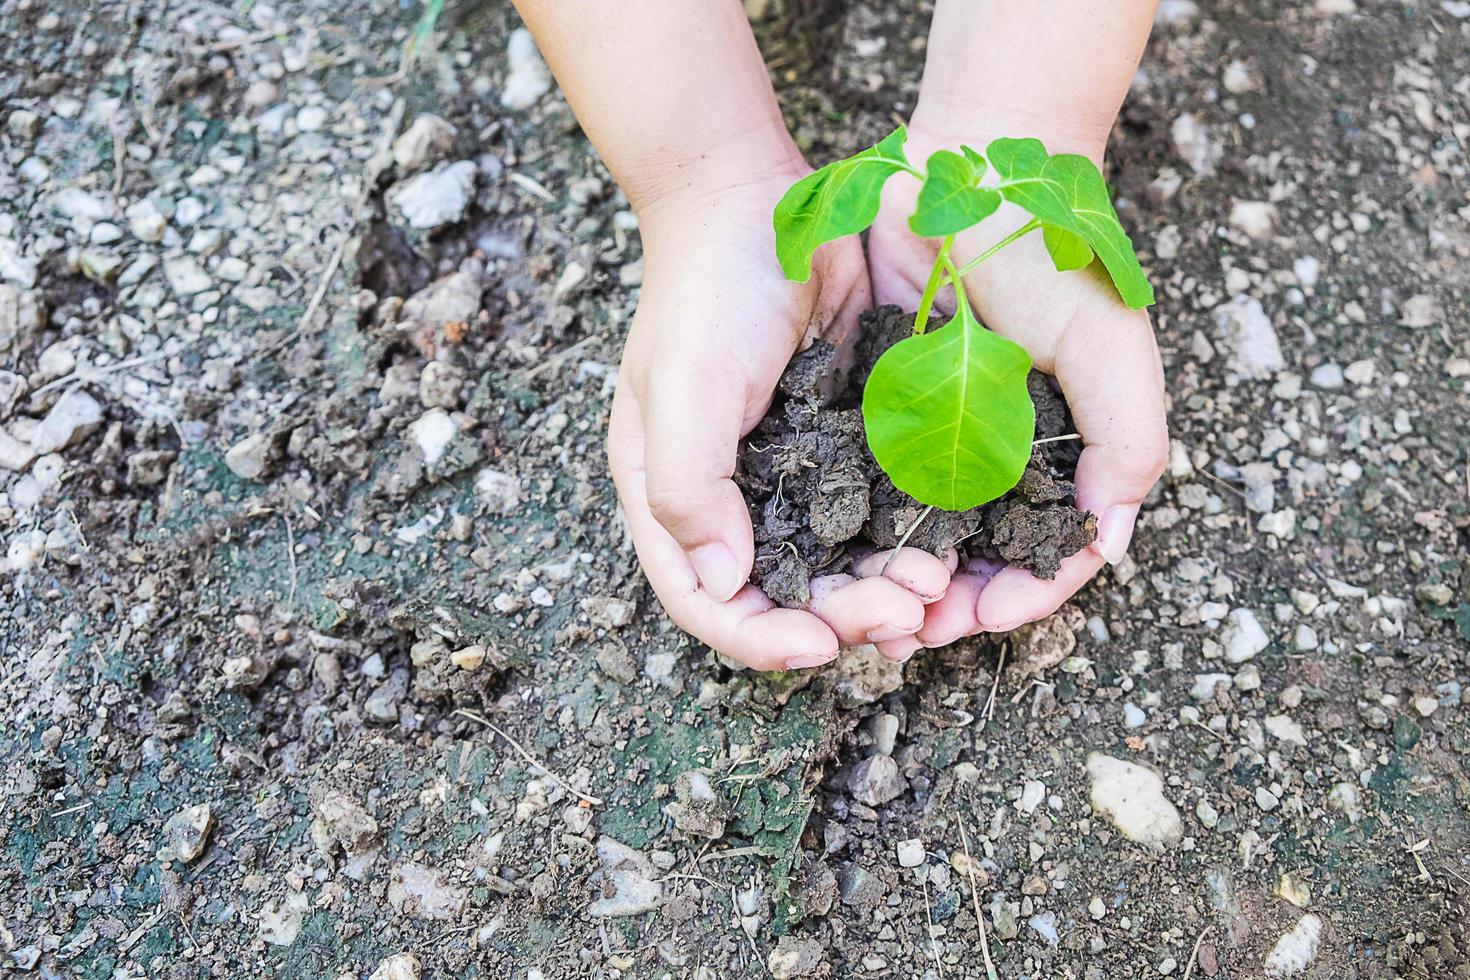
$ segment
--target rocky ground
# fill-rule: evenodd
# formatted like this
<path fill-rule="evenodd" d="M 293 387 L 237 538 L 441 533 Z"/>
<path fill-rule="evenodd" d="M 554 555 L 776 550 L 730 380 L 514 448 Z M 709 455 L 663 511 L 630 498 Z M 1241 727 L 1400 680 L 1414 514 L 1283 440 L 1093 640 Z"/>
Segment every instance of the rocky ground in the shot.
<path fill-rule="evenodd" d="M 1170 380 L 1174 453 L 1129 558 L 1052 619 L 998 642 L 964 642 L 895 668 L 860 652 L 817 677 L 738 673 L 664 623 L 622 532 L 601 446 L 618 350 L 642 280 L 636 222 L 581 136 L 510 9 L 497 5 L 111 4 L 0 3 L 0 487 L 0 696 L 4 815 L 0 822 L 0 956 L 20 975 L 368 977 L 983 977 L 982 928 L 999 977 L 1470 977 L 1470 521 L 1467 171 L 1470 3 L 1330 0 L 1287 5 L 1169 0 L 1112 146 L 1120 208 L 1159 290 L 1156 323 Z M 863 1 L 808 22 L 773 3 L 753 12 L 798 138 L 820 160 L 870 141 L 913 104 L 925 14 Z"/>

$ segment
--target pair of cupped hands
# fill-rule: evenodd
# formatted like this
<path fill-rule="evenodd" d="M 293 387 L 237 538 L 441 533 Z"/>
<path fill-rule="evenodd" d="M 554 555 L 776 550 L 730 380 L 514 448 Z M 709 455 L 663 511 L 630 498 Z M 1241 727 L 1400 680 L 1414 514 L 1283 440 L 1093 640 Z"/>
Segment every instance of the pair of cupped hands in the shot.
<path fill-rule="evenodd" d="M 820 247 L 808 283 L 788 282 L 776 260 L 771 212 L 780 195 L 809 170 L 794 151 L 790 162 L 730 179 L 686 180 L 638 207 L 645 266 L 641 298 L 627 338 L 609 423 L 609 462 L 640 563 L 672 621 L 729 658 L 761 670 L 812 668 L 834 660 L 841 647 L 869 643 L 895 662 L 977 632 L 1003 632 L 1049 615 L 1104 565 L 1124 558 L 1141 502 L 1162 472 L 1168 453 L 1163 377 L 1148 314 L 1127 309 L 1096 269 L 1057 273 L 1038 234 L 1031 233 L 966 276 L 966 293 L 983 324 L 1026 348 L 1036 368 L 1058 379 L 1085 447 L 1077 470 L 1077 505 L 1098 515 L 1098 538 L 1091 547 L 1065 560 L 1055 580 L 1040 580 L 1020 568 L 997 568 L 909 548 L 875 553 L 855 563 L 849 573 L 816 576 L 806 610 L 780 608 L 749 582 L 754 553 L 752 523 L 734 474 L 739 440 L 760 422 L 793 352 L 819 337 L 838 344 L 849 338 L 860 313 L 881 303 L 916 309 L 939 242 L 915 237 L 907 227 L 919 184 L 901 175 L 890 181 L 865 251 L 855 236 Z M 956 241 L 954 255 L 961 266 L 1027 219 L 1005 209 Z M 959 146 L 910 131 L 908 156 L 923 161 L 932 150 Z"/>

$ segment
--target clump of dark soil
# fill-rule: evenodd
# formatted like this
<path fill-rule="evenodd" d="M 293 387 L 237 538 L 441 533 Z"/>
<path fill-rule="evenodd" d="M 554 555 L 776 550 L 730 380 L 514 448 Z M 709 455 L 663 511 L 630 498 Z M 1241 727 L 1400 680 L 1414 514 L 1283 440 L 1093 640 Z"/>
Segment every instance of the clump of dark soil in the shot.
<path fill-rule="evenodd" d="M 787 607 L 802 607 L 810 600 L 809 581 L 815 575 L 846 572 L 854 561 L 873 550 L 895 547 L 923 513 L 926 507 L 897 489 L 875 461 L 865 441 L 860 405 L 863 387 L 874 363 L 887 347 L 911 333 L 912 316 L 893 305 L 864 313 L 853 365 L 845 365 L 840 350 L 821 340 L 794 357 L 781 379 L 771 409 L 742 445 L 736 480 L 745 492 L 755 529 L 756 553 L 752 580 L 777 602 Z M 1019 566 L 1042 578 L 1054 578 L 1062 560 L 1088 546 L 1096 538 L 1096 517 L 1076 509 L 1073 478 L 1082 447 L 1078 439 L 1038 444 L 1017 486 L 995 501 L 964 512 L 931 511 L 905 543 L 941 555 L 958 546 L 962 563 L 976 559 Z M 1050 378 L 1033 370 L 1027 382 L 1036 410 L 1036 440 L 1075 432 L 1066 403 Z"/>

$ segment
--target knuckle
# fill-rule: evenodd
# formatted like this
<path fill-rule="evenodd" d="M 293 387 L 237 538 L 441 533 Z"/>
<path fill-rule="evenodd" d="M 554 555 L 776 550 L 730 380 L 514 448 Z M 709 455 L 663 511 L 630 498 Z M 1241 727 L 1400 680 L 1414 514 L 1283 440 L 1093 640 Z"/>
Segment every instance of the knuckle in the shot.
<path fill-rule="evenodd" d="M 672 532 L 687 525 L 697 517 L 698 511 L 688 493 L 683 487 L 649 481 L 647 488 L 647 504 L 655 520 Z"/>

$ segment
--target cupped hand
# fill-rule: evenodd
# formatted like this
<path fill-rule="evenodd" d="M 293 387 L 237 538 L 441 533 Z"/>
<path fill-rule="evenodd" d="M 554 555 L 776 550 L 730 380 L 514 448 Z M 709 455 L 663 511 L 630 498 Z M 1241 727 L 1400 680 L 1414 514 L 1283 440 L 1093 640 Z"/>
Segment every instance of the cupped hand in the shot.
<path fill-rule="evenodd" d="M 927 647 L 941 646 L 977 631 L 1002 632 L 1051 614 L 1104 565 L 1124 558 L 1141 503 L 1162 472 L 1168 453 L 1164 384 L 1160 360 L 1148 313 L 1125 308 L 1097 263 L 1083 271 L 1057 273 L 1039 232 L 1033 232 L 998 252 L 965 277 L 966 292 L 982 324 L 1025 347 L 1038 370 L 1054 376 L 1061 386 L 1084 444 L 1076 475 L 1077 506 L 1098 515 L 1098 538 L 1090 547 L 1066 559 L 1054 580 L 1041 580 L 1022 569 L 975 565 L 959 571 L 943 600 L 929 606 L 918 639 Z M 915 237 L 906 226 L 918 190 L 916 181 L 894 179 L 890 183 L 869 241 L 870 276 L 877 301 L 915 310 L 940 243 Z M 1009 204 L 975 228 L 958 236 L 953 253 L 960 267 L 1027 221 L 1029 216 Z M 913 129 L 907 146 L 909 158 L 920 165 L 935 149 L 987 144 L 981 133 L 935 134 Z M 1101 149 L 1046 140 L 1052 152 L 1084 152 L 1100 163 Z M 1031 134 L 995 132 L 995 136 Z"/>
<path fill-rule="evenodd" d="M 757 669 L 805 668 L 830 662 L 842 645 L 872 642 L 893 659 L 905 659 L 921 646 L 914 635 L 925 623 L 925 605 L 946 595 L 953 566 L 922 552 L 906 548 L 890 563 L 879 555 L 855 566 L 851 575 L 815 579 L 808 610 L 781 609 L 749 582 L 754 553 L 752 526 L 742 493 L 733 480 L 739 440 L 763 418 L 781 373 L 798 347 L 820 336 L 839 342 L 872 301 L 866 266 L 858 240 L 833 243 L 820 251 L 808 284 L 786 281 L 776 260 L 771 217 L 774 204 L 800 173 L 791 171 L 712 190 L 688 191 L 656 201 L 640 214 L 645 266 L 643 290 L 624 350 L 609 425 L 608 458 L 638 556 L 653 589 L 674 622 L 725 655 Z"/>

